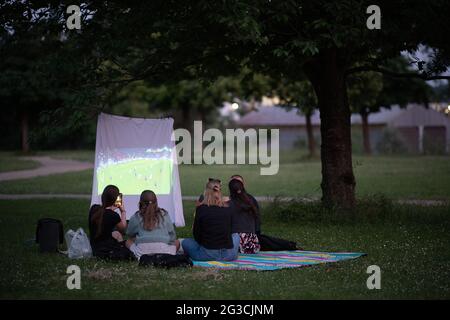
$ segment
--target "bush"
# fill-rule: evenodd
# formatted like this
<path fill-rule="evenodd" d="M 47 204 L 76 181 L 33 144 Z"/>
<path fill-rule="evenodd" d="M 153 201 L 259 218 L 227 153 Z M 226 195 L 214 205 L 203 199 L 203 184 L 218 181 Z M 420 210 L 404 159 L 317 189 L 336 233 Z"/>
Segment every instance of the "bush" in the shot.
<path fill-rule="evenodd" d="M 312 225 L 319 223 L 323 225 L 330 224 L 338 225 L 343 224 L 388 224 L 401 226 L 406 224 L 425 225 L 431 226 L 441 224 L 443 219 L 447 219 L 450 208 L 450 204 L 433 207 L 410 204 L 403 204 L 397 203 L 387 198 L 383 195 L 375 195 L 357 200 L 355 207 L 351 210 L 339 208 L 330 208 L 326 207 L 319 201 L 311 201 L 297 200 L 285 201 L 281 198 L 277 198 L 272 202 L 264 207 L 263 213 L 262 222 L 267 224 L 280 222 L 289 224 Z"/>
<path fill-rule="evenodd" d="M 299 138 L 295 140 L 293 144 L 293 148 L 298 149 L 306 149 L 307 147 L 307 142 L 305 138 L 301 137 L 299 137 Z"/>
<path fill-rule="evenodd" d="M 382 138 L 380 140 L 377 144 L 377 149 L 380 153 L 385 154 L 404 154 L 408 151 L 398 132 L 395 130 L 390 128 L 386 128 L 383 132 Z"/>
<path fill-rule="evenodd" d="M 439 139 L 439 137 L 432 137 L 425 135 L 423 142 L 423 146 L 424 150 L 423 149 L 424 154 L 431 155 L 445 155 L 446 151 L 446 143 L 445 139 Z"/>

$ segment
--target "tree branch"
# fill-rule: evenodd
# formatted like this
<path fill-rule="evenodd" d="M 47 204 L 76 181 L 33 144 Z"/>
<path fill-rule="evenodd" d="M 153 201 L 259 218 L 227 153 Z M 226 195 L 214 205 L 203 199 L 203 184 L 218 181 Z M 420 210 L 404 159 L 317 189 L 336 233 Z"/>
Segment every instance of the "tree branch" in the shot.
<path fill-rule="evenodd" d="M 381 67 L 373 66 L 360 66 L 362 67 L 357 67 L 347 70 L 346 74 L 347 76 L 351 74 L 370 71 L 375 72 L 381 73 L 388 76 L 392 77 L 401 78 L 411 78 L 420 79 L 425 81 L 438 80 L 450 80 L 450 76 L 439 75 L 437 76 L 430 76 L 424 73 L 422 74 L 412 72 L 402 73 L 397 72 L 386 69 Z"/>

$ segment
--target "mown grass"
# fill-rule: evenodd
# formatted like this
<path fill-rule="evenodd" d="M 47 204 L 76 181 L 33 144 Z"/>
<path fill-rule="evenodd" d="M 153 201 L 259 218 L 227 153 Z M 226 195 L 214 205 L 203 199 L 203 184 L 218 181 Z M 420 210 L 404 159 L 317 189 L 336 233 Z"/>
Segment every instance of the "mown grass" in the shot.
<path fill-rule="evenodd" d="M 357 184 L 356 190 L 359 197 L 367 197 L 376 194 L 383 194 L 390 198 L 433 199 L 450 199 L 450 157 L 446 156 L 437 157 L 425 156 L 407 156 L 385 157 L 377 156 L 371 157 L 355 156 L 353 163 Z M 307 159 L 302 152 L 280 153 L 280 167 L 278 175 L 268 176 L 260 176 L 260 166 L 254 165 L 183 165 L 179 166 L 182 195 L 196 195 L 201 193 L 208 177 L 214 177 L 221 178 L 225 183 L 232 174 L 239 173 L 245 177 L 248 189 L 252 194 L 262 196 L 297 196 L 319 198 L 321 194 L 320 184 L 321 180 L 321 165 L 319 159 Z M 62 174 L 16 181 L 9 181 L 0 183 L 0 193 L 64 193 L 87 194 L 91 193 L 92 187 L 92 169 L 81 172 Z M 89 159 L 93 153 L 86 152 L 62 152 L 60 156 L 70 158 Z"/>
<path fill-rule="evenodd" d="M 72 299 L 265 299 L 450 299 L 450 230 L 449 207 L 428 207 L 400 206 L 381 198 L 359 203 L 355 212 L 330 212 L 315 204 L 286 203 L 263 206 L 263 233 L 298 241 L 299 245 L 308 250 L 366 252 L 368 256 L 354 260 L 305 268 L 270 272 L 212 270 L 195 268 L 166 270 L 150 268 L 139 268 L 135 262 L 110 263 L 94 259 L 73 261 L 60 254 L 39 254 L 35 244 L 26 240 L 34 238 L 36 220 L 42 217 L 54 217 L 62 220 L 66 230 L 81 227 L 86 228 L 89 202 L 84 200 L 52 200 L 0 201 L 1 248 L 0 271 L 0 299 L 52 298 Z M 79 265 L 82 271 L 82 290 L 68 290 L 66 286 L 66 268 L 73 263 Z M 367 277 L 366 270 L 369 265 L 378 265 L 382 270 L 381 290 L 368 290 L 366 286 Z M 177 229 L 178 237 L 189 237 L 191 232 L 193 204 L 185 201 L 184 206 L 187 227 Z"/>
<path fill-rule="evenodd" d="M 18 156 L 13 152 L 0 152 L 0 172 L 16 171 L 34 169 L 40 166 L 39 162 L 27 159 L 24 159 Z"/>
<path fill-rule="evenodd" d="M 90 162 L 94 163 L 95 153 L 93 150 L 48 150 L 46 151 L 40 151 L 36 152 L 37 157 L 38 156 L 47 156 L 58 159 L 66 159 L 82 161 Z"/>

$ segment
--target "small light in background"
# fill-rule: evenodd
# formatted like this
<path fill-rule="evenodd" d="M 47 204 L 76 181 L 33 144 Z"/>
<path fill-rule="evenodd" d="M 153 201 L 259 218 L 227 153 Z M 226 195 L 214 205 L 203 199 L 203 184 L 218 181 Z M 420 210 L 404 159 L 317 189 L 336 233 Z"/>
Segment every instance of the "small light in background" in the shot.
<path fill-rule="evenodd" d="M 448 106 L 445 110 L 445 112 L 446 114 L 450 114 L 450 105 L 448 105 Z"/>
<path fill-rule="evenodd" d="M 280 99 L 277 97 L 275 97 L 272 99 L 274 104 L 277 105 L 280 103 Z"/>
<path fill-rule="evenodd" d="M 233 110 L 237 110 L 239 108 L 239 104 L 237 103 L 232 103 L 231 107 Z"/>

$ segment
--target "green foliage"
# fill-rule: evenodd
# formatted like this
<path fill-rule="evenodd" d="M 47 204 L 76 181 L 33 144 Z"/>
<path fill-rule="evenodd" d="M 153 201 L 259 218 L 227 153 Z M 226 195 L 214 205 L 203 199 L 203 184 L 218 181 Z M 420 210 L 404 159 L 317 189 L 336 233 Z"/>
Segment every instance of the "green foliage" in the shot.
<path fill-rule="evenodd" d="M 447 82 L 442 82 L 433 88 L 433 92 L 430 101 L 450 101 L 450 80 L 445 81 Z"/>
<path fill-rule="evenodd" d="M 217 107 L 221 105 L 224 101 L 231 100 L 233 96 L 232 92 L 235 91 L 236 81 L 226 78 L 221 78 L 213 83 L 208 83 L 197 80 L 183 80 L 179 82 L 164 85 L 156 86 L 140 81 L 129 84 L 121 90 L 115 95 L 110 97 L 111 111 L 115 114 L 139 117 L 158 117 L 166 115 L 175 116 L 175 120 L 181 120 L 174 124 L 179 127 L 190 128 L 193 119 L 199 117 L 207 122 L 211 123 L 216 117 Z"/>
<path fill-rule="evenodd" d="M 246 69 L 295 82 L 305 79 L 302 71 L 303 65 L 330 49 L 336 49 L 343 58 L 338 61 L 347 68 L 363 65 L 386 65 L 389 60 L 405 50 L 413 51 L 420 43 L 435 48 L 430 61 L 423 70 L 430 73 L 442 70 L 448 61 L 449 46 L 446 37 L 448 26 L 445 22 L 450 7 L 447 1 L 419 2 L 382 2 L 383 22 L 381 30 L 371 31 L 366 28 L 366 8 L 372 2 L 351 0 L 339 1 L 228 1 L 224 2 L 198 1 L 194 3 L 175 1 L 155 1 L 130 4 L 114 0 L 108 1 L 93 1 L 82 4 L 82 30 L 70 31 L 65 28 L 66 2 L 59 4 L 35 2 L 7 2 L 0 7 L 2 14 L 0 74 L 0 99 L 6 105 L 38 112 L 62 108 L 70 110 L 61 114 L 61 122 L 68 123 L 67 118 L 78 116 L 73 111 L 78 110 L 91 116 L 102 110 L 119 110 L 119 113 L 152 116 L 186 103 L 186 96 L 193 96 L 190 107 L 207 116 L 215 114 L 211 107 L 222 95 L 199 82 L 199 78 L 212 82 L 220 77 L 237 76 Z M 264 92 L 270 91 L 263 76 L 254 76 L 252 85 L 244 79 L 238 86 L 236 96 L 256 99 Z M 163 96 L 176 93 L 185 96 L 165 104 L 162 111 L 148 104 L 147 93 L 139 92 L 143 86 L 156 89 L 158 98 L 151 101 L 168 101 Z M 40 130 L 45 125 L 55 128 L 53 123 L 35 126 Z M 386 100 L 397 102 L 401 97 L 395 98 Z M 389 92 L 394 94 L 399 90 L 393 89 Z"/>
<path fill-rule="evenodd" d="M 137 81 L 129 84 L 113 95 L 109 97 L 109 109 L 113 113 L 127 116 L 148 117 L 159 117 L 163 115 L 173 115 L 176 121 L 175 126 L 179 127 L 190 128 L 193 119 L 200 119 L 210 125 L 220 125 L 217 112 L 224 102 L 232 102 L 237 99 L 243 100 L 260 101 L 263 95 L 267 95 L 271 90 L 269 77 L 253 72 L 246 67 L 236 76 L 220 77 L 213 81 L 208 81 L 200 79 L 192 79 L 155 86 L 145 81 Z"/>
<path fill-rule="evenodd" d="M 395 220 L 396 205 L 383 194 L 376 194 L 370 197 L 358 199 L 356 206 L 352 209 L 342 209 L 338 207 L 332 208 L 327 207 L 319 202 L 311 202 L 300 200 L 283 201 L 282 198 L 276 197 L 268 206 L 269 215 L 273 215 L 273 219 L 288 223 L 294 221 L 304 223 L 333 223 L 363 222 L 367 223 L 384 221 L 387 219 Z"/>
<path fill-rule="evenodd" d="M 81 110 L 74 110 L 66 108 L 59 108 L 54 110 L 49 110 L 41 112 L 30 135 L 30 144 L 33 149 L 83 149 L 95 147 L 96 129 L 97 118 Z"/>
<path fill-rule="evenodd" d="M 377 149 L 380 153 L 385 154 L 403 154 L 407 153 L 407 148 L 398 133 L 395 129 L 386 128 L 383 131 L 382 137 L 377 145 Z"/>
<path fill-rule="evenodd" d="M 348 89 L 347 89 L 350 107 L 353 113 L 363 113 L 367 114 L 378 111 L 380 107 L 377 103 L 383 87 L 382 76 L 381 74 L 373 72 L 368 72 L 350 76 L 347 79 L 348 85 Z"/>
<path fill-rule="evenodd" d="M 423 141 L 423 153 L 429 155 L 442 155 L 446 153 L 446 141 L 447 143 L 446 137 L 444 132 L 441 136 L 424 134 Z"/>
<path fill-rule="evenodd" d="M 427 104 L 430 100 L 432 95 L 432 88 L 425 82 L 418 79 L 410 79 L 391 77 L 383 74 L 382 79 L 383 87 L 381 92 L 378 97 L 376 104 L 382 106 L 389 107 L 390 105 L 397 104 L 404 108 L 409 103 Z M 401 73 L 405 73 L 410 72 L 410 65 L 404 56 L 389 60 L 386 64 L 387 67 L 394 72 Z"/>
<path fill-rule="evenodd" d="M 290 81 L 287 79 L 281 79 L 277 84 L 274 90 L 274 94 L 280 99 L 280 104 L 285 106 L 289 108 L 295 107 L 301 112 L 306 115 L 311 115 L 317 107 L 317 98 L 313 88 L 310 82 L 306 80 L 300 81 Z"/>
<path fill-rule="evenodd" d="M 366 225 L 387 224 L 394 226 L 398 226 L 418 223 L 439 224 L 440 218 L 445 219 L 448 206 L 424 206 L 418 207 L 411 204 L 404 204 L 396 203 L 382 194 L 373 194 L 373 195 L 358 199 L 354 208 L 350 210 L 344 210 L 337 207 L 333 208 L 328 208 L 324 206 L 319 202 L 307 202 L 299 200 L 293 200 L 288 202 L 282 201 L 279 197 L 266 206 L 264 218 L 269 221 L 287 224 L 312 225 L 320 224 L 323 225 L 345 225 L 350 224 L 357 225 L 368 224 Z M 430 216 L 426 216 L 429 211 L 434 211 L 437 215 Z"/>

